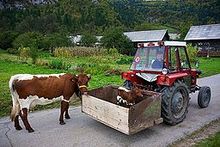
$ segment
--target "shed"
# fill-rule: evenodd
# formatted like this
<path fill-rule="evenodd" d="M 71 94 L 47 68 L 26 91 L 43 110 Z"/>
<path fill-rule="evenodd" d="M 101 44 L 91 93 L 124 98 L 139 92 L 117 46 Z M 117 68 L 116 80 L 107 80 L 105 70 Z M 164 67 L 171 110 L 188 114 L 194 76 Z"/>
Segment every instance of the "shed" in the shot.
<path fill-rule="evenodd" d="M 202 56 L 208 56 L 206 55 L 215 56 L 220 56 L 220 24 L 212 24 L 208 25 L 204 25 L 196 26 L 192 26 L 188 32 L 184 40 L 188 43 L 192 43 L 193 45 L 198 47 L 199 51 L 199 55 Z"/>

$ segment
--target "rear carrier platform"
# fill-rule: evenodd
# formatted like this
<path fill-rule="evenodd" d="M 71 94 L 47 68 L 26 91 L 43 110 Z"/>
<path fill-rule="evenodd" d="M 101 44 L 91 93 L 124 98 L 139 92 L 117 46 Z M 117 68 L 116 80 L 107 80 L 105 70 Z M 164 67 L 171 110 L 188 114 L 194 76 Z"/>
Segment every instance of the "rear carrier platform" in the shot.
<path fill-rule="evenodd" d="M 163 122 L 163 119 L 161 117 L 161 94 L 156 92 L 148 91 L 144 96 L 144 100 L 138 103 L 127 108 L 116 104 L 117 102 L 118 86 L 113 86 L 109 85 L 109 86 L 99 88 L 89 91 L 87 95 L 82 95 L 82 106 L 81 108 L 83 113 L 87 114 L 94 119 L 102 123 L 119 131 L 128 135 L 133 134 L 152 126 Z"/>

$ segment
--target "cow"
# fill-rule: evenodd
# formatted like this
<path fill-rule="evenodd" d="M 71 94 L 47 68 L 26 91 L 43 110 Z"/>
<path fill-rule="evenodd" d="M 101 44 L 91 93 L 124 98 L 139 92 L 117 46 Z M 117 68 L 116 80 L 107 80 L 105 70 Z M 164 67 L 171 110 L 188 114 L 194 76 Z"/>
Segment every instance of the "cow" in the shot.
<path fill-rule="evenodd" d="M 68 111 L 70 99 L 75 93 L 78 97 L 81 94 L 87 94 L 87 89 L 88 83 L 92 76 L 86 74 L 80 73 L 82 74 L 76 75 L 63 73 L 61 74 L 35 75 L 27 74 L 19 74 L 12 76 L 9 82 L 9 86 L 12 98 L 13 105 L 11 113 L 11 120 L 14 121 L 14 126 L 17 131 L 22 129 L 19 123 L 19 115 L 23 122 L 26 129 L 30 133 L 34 131 L 30 125 L 27 118 L 29 109 L 37 105 L 43 105 L 51 103 L 57 101 L 61 100 L 61 110 L 59 120 L 60 124 L 63 125 L 65 124 L 63 116 L 65 112 L 65 119 L 70 119 Z"/>
<path fill-rule="evenodd" d="M 129 90 L 124 87 L 120 87 L 118 88 L 117 103 L 118 104 L 122 106 L 126 106 L 125 107 L 134 105 L 134 104 L 138 103 L 144 99 L 144 91 L 141 89 L 135 86 L 130 90 Z"/>

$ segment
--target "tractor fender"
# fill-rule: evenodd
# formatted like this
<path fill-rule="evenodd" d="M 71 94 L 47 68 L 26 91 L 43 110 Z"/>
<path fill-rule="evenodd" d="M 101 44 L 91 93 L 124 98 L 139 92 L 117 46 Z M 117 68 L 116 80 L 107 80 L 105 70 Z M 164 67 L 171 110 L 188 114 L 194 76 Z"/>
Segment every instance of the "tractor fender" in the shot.
<path fill-rule="evenodd" d="M 158 76 L 157 79 L 157 85 L 172 86 L 176 80 L 180 80 L 184 78 L 182 77 L 185 77 L 189 75 L 186 73 L 173 73 L 175 74 L 171 74 L 163 75 L 163 74 Z"/>

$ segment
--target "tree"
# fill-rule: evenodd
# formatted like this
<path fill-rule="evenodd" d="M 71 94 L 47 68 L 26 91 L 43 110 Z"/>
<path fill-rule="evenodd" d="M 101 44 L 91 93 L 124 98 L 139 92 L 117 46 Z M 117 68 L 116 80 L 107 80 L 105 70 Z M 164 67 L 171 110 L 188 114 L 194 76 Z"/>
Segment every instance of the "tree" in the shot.
<path fill-rule="evenodd" d="M 111 28 L 109 29 L 105 32 L 103 38 L 102 36 L 101 42 L 103 46 L 109 49 L 110 48 L 115 48 L 117 49 L 119 53 L 123 54 L 127 54 L 127 55 L 131 54 L 133 48 L 133 44 L 132 43 L 130 39 L 129 41 L 129 38 L 123 34 L 123 32 L 121 28 Z"/>
<path fill-rule="evenodd" d="M 97 41 L 97 40 L 96 36 L 93 35 L 88 33 L 84 33 L 86 34 L 83 34 L 81 38 L 81 42 L 83 46 L 90 47 L 94 46 Z"/>

